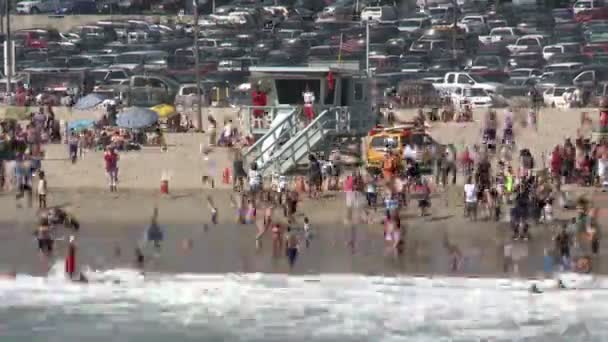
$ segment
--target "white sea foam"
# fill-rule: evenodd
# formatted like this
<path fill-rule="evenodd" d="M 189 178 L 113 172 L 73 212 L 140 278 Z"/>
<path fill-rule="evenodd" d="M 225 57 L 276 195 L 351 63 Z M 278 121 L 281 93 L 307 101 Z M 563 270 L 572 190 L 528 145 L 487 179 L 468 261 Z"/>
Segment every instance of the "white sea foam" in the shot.
<path fill-rule="evenodd" d="M 58 264 L 46 279 L 19 274 L 16 280 L 0 280 L 0 313 L 16 308 L 43 308 L 86 317 L 101 315 L 111 322 L 153 323 L 172 328 L 184 327 L 236 332 L 247 340 L 265 339 L 273 333 L 291 331 L 296 327 L 298 340 L 354 339 L 375 335 L 374 341 L 435 341 L 447 336 L 455 340 L 477 341 L 483 338 L 520 339 L 528 337 L 586 333 L 605 334 L 608 330 L 604 323 L 608 317 L 605 307 L 608 301 L 608 279 L 569 274 L 560 276 L 567 287 L 580 289 L 559 291 L 555 280 L 544 281 L 445 277 L 388 277 L 353 275 L 294 276 L 257 274 L 222 274 L 210 275 L 188 274 L 141 274 L 135 270 L 125 269 L 87 272 L 90 284 L 67 283 Z M 528 290 L 533 283 L 546 292 L 538 295 L 531 294 Z"/>

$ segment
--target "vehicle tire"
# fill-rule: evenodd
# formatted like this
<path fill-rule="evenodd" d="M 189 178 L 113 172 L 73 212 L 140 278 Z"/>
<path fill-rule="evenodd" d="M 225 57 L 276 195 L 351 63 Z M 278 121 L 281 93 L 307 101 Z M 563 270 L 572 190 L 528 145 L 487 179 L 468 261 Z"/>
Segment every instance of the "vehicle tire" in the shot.
<path fill-rule="evenodd" d="M 556 108 L 556 106 L 555 102 L 552 102 L 551 108 Z"/>
<path fill-rule="evenodd" d="M 40 12 L 38 8 L 36 7 L 34 7 L 30 9 L 30 14 L 39 14 Z"/>

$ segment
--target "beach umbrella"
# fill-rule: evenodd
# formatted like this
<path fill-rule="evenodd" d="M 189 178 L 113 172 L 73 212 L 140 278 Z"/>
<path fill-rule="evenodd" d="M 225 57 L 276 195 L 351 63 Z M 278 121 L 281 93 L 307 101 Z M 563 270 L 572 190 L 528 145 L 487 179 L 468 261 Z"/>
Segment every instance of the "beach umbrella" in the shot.
<path fill-rule="evenodd" d="M 93 128 L 95 124 L 95 120 L 89 119 L 79 119 L 81 120 L 76 120 L 68 122 L 68 129 L 72 131 L 81 131 L 81 130 Z"/>
<path fill-rule="evenodd" d="M 74 109 L 83 110 L 94 108 L 108 98 L 107 96 L 100 94 L 89 94 L 79 99 L 73 107 Z"/>
<path fill-rule="evenodd" d="M 160 118 L 167 118 L 177 114 L 176 109 L 174 106 L 167 104 L 160 104 L 150 108 L 152 110 L 156 112 Z"/>
<path fill-rule="evenodd" d="M 118 114 L 117 125 L 122 128 L 137 129 L 145 128 L 151 126 L 157 122 L 159 116 L 158 116 L 157 112 L 147 108 L 136 107 L 132 107 Z"/>

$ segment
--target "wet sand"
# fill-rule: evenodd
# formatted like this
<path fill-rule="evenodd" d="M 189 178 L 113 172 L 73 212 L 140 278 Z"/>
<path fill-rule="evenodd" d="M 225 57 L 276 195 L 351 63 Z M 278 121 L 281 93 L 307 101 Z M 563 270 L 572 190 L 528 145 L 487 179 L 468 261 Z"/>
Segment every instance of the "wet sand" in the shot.
<path fill-rule="evenodd" d="M 218 190 L 183 192 L 165 196 L 143 191 L 123 191 L 116 194 L 97 191 L 67 191 L 51 190 L 48 203 L 64 207 L 76 215 L 81 223 L 81 230 L 78 234 L 80 264 L 100 269 L 133 266 L 135 246 L 142 240 L 154 206 L 159 208 L 159 223 L 164 227 L 166 237 L 159 257 L 150 249 L 146 249 L 147 270 L 163 272 L 223 273 L 230 272 L 331 273 L 392 274 L 398 273 L 421 274 L 442 274 L 488 276 L 538 276 L 543 266 L 543 248 L 552 246 L 550 238 L 557 226 L 538 226 L 532 228 L 533 239 L 528 242 L 511 242 L 511 232 L 507 224 L 482 221 L 470 222 L 462 217 L 462 207 L 454 202 L 446 207 L 443 200 L 435 199 L 430 217 L 419 218 L 415 209 L 405 210 L 402 215 L 408 229 L 404 256 L 396 260 L 385 256 L 381 225 L 356 225 L 353 233 L 352 226 L 343 224 L 344 209 L 342 195 L 332 198 L 303 202 L 300 211 L 310 217 L 315 233 L 310 249 L 303 248 L 294 269 L 290 270 L 283 252 L 275 259 L 272 255 L 270 235 L 266 236 L 259 251 L 255 246 L 256 226 L 234 224 L 234 209 L 228 206 L 230 192 Z M 36 209 L 16 208 L 14 195 L 2 195 L 0 199 L 2 213 L 0 227 L 0 270 L 13 268 L 23 273 L 44 274 L 44 269 L 36 250 L 36 242 L 32 235 L 35 226 Z M 504 243 L 511 243 L 518 257 L 519 274 L 504 271 Z M 210 225 L 206 232 L 203 224 L 209 224 L 209 212 L 204 200 L 211 193 L 220 210 L 220 225 Z M 443 243 L 444 233 L 463 255 L 461 267 L 456 271 L 451 270 L 452 260 Z M 595 272 L 608 274 L 608 267 L 599 262 L 594 265 Z M 65 251 L 65 242 L 57 241 L 57 255 L 62 256 Z M 194 245 L 191 250 L 183 249 L 184 241 L 190 239 Z M 60 228 L 57 237 L 66 237 L 71 233 Z M 299 214 L 296 228 L 301 228 L 303 215 Z M 356 242 L 354 250 L 346 243 L 352 239 Z M 275 219 L 284 222 L 279 212 L 275 212 Z M 562 216 L 574 215 L 572 211 Z M 602 249 L 599 257 L 606 252 Z"/>

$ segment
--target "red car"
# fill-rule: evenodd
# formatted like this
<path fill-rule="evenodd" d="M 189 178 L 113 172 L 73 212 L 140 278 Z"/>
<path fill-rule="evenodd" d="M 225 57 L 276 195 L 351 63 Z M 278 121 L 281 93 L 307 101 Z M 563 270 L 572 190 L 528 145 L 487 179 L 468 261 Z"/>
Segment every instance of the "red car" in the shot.
<path fill-rule="evenodd" d="M 582 47 L 582 54 L 590 58 L 592 58 L 597 55 L 607 55 L 608 53 L 608 43 L 591 43 L 593 44 L 588 44 Z"/>
<path fill-rule="evenodd" d="M 575 20 L 580 23 L 587 22 L 593 20 L 604 20 L 608 19 L 608 7 L 598 7 L 594 8 L 580 12 L 575 15 Z"/>

